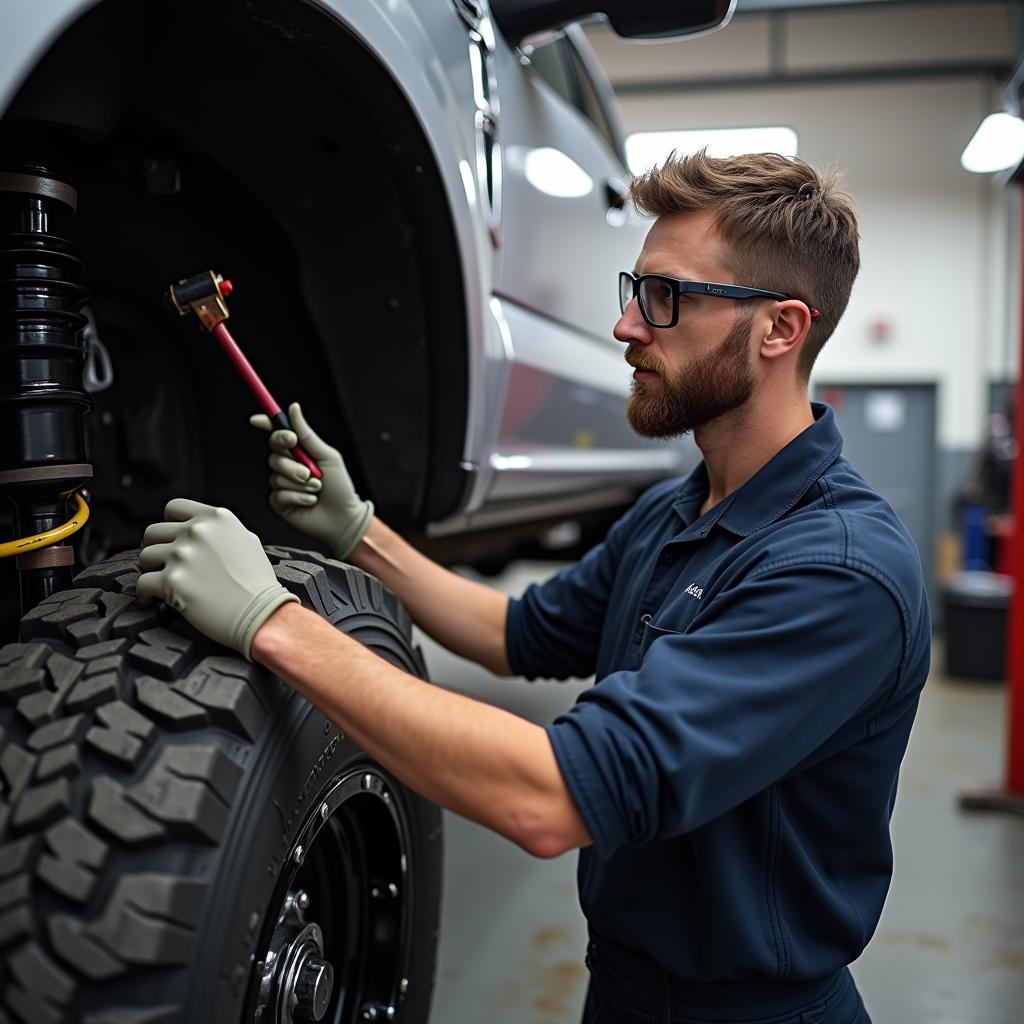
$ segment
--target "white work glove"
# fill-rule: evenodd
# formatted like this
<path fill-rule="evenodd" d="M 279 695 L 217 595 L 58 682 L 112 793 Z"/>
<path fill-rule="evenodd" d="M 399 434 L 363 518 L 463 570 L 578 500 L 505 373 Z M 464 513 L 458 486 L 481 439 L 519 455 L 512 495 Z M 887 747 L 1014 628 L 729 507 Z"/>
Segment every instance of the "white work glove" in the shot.
<path fill-rule="evenodd" d="M 317 435 L 305 420 L 298 402 L 289 405 L 288 414 L 293 430 L 275 429 L 265 413 L 250 416 L 250 424 L 269 433 L 270 505 L 286 522 L 327 545 L 337 559 L 344 560 L 353 551 L 369 528 L 374 509 L 372 502 L 360 498 L 354 488 L 341 454 Z M 292 456 L 291 451 L 298 444 L 318 465 L 322 473 L 322 481 L 311 477 L 310 470 Z"/>
<path fill-rule="evenodd" d="M 225 646 L 233 648 L 251 661 L 250 651 L 253 638 L 266 619 L 284 603 L 299 600 L 279 583 L 258 537 L 247 529 L 229 509 L 210 506 L 184 498 L 173 499 L 165 506 L 165 521 L 152 524 L 145 531 L 139 558 L 143 571 L 136 584 L 136 595 L 145 602 L 158 597 L 181 613 L 196 629 Z"/>

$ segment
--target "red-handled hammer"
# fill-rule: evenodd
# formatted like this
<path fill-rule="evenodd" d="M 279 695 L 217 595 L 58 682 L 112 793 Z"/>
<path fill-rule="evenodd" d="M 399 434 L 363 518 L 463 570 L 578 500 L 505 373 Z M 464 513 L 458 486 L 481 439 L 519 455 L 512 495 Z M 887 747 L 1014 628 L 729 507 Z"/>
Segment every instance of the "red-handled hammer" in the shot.
<path fill-rule="evenodd" d="M 292 429 L 288 416 L 270 393 L 224 324 L 229 315 L 225 300 L 234 291 L 231 282 L 212 271 L 205 271 L 180 280 L 168 287 L 168 301 L 181 316 L 196 314 L 203 329 L 212 333 L 244 380 L 273 425 L 279 429 Z M 308 468 L 313 478 L 322 479 L 322 471 L 299 445 L 291 449 L 291 454 Z"/>

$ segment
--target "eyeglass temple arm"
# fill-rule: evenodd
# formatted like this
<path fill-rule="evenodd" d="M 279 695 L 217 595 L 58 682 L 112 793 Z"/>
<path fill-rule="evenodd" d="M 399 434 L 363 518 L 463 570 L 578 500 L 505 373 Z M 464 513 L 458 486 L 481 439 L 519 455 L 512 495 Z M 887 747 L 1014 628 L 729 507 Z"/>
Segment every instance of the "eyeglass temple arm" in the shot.
<path fill-rule="evenodd" d="M 726 297 L 740 299 L 766 297 L 778 300 L 785 300 L 793 297 L 788 295 L 774 291 L 752 288 L 742 286 L 708 283 L 692 287 L 681 287 L 679 291 L 693 291 Z M 821 315 L 819 310 L 807 303 L 812 319 L 817 319 Z"/>

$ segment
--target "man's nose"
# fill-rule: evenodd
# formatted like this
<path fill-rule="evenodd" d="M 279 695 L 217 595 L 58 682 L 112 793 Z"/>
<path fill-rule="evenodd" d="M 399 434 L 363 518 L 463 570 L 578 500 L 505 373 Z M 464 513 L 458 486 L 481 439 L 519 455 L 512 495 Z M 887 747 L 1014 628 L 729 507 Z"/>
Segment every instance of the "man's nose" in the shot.
<path fill-rule="evenodd" d="M 613 328 L 613 336 L 616 340 L 628 344 L 649 344 L 653 339 L 651 335 L 651 329 L 642 316 L 635 296 L 628 304 Z"/>

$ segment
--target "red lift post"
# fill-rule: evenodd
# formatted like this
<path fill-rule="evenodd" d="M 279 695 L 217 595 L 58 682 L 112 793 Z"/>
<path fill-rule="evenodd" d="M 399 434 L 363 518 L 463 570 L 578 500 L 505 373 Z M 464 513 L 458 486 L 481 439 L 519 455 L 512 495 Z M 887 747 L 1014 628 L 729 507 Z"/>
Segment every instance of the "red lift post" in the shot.
<path fill-rule="evenodd" d="M 1015 800 L 1017 810 L 1024 813 L 1024 189 L 1020 198 L 1020 225 L 1019 230 L 1020 256 L 1018 272 L 1021 279 L 1020 359 L 1016 392 L 1014 424 L 1017 450 L 1013 474 L 1013 502 L 1014 530 L 1010 555 L 1010 572 L 1014 581 L 1014 590 L 1009 612 L 1007 665 L 1008 686 L 1007 783 L 1008 795 Z"/>
<path fill-rule="evenodd" d="M 1024 188 L 1020 195 L 1019 237 L 1021 316 L 1019 344 L 1020 360 L 1015 397 L 1014 431 L 1018 450 L 1013 469 L 1012 504 L 1014 527 L 1010 543 L 1008 569 L 1014 583 L 1008 614 L 1007 669 L 1007 734 L 1006 780 L 1002 788 L 969 792 L 961 795 L 960 806 L 967 809 L 1001 810 L 1024 815 Z"/>

